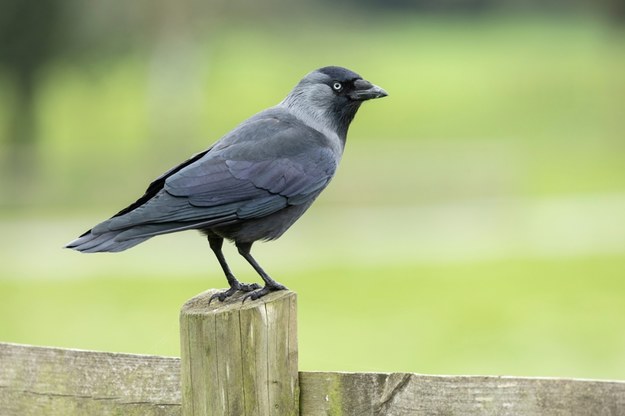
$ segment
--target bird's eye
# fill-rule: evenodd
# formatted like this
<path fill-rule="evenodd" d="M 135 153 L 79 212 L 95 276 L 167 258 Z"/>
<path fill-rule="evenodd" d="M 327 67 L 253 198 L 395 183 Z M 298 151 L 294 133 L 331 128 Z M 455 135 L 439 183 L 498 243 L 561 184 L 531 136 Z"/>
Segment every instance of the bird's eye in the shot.
<path fill-rule="evenodd" d="M 335 91 L 340 92 L 343 88 L 342 84 L 339 82 L 334 82 L 332 86 L 332 87 Z"/>

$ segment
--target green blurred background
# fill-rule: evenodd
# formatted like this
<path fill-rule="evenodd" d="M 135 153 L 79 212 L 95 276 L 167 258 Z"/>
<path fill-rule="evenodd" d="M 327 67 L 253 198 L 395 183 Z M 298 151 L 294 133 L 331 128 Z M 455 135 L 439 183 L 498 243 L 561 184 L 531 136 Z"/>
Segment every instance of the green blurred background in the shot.
<path fill-rule="evenodd" d="M 154 1 L 0 0 L 0 341 L 178 356 L 178 310 L 185 300 L 208 288 L 225 286 L 225 280 L 205 241 L 193 232 L 156 238 L 123 254 L 82 255 L 60 247 L 138 197 L 153 177 L 206 147 L 245 118 L 280 101 L 304 74 L 320 66 L 342 64 L 389 91 L 390 97 L 363 105 L 351 129 L 344 159 L 335 180 L 310 211 L 280 241 L 255 246 L 256 257 L 275 278 L 299 294 L 300 369 L 307 370 L 403 371 L 442 374 L 494 374 L 625 379 L 625 1 L 472 0 L 264 1 Z M 225 251 L 241 281 L 258 279 L 230 245 Z"/>

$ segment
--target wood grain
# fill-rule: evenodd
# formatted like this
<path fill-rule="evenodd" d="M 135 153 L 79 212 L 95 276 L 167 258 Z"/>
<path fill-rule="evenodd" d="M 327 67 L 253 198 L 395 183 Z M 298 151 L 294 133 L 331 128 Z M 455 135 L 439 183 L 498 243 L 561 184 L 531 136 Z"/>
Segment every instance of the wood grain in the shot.
<path fill-rule="evenodd" d="M 343 373 L 305 372 L 300 374 L 301 402 L 301 415 L 311 416 L 346 415 L 371 416 L 375 415 L 412 416 L 440 415 L 453 416 L 619 416 L 625 415 L 625 382 L 545 378 L 531 378 L 480 376 L 434 376 L 405 373 Z"/>
<path fill-rule="evenodd" d="M 436 415 L 457 416 L 471 415 L 490 416 L 620 416 L 625 415 L 625 382 L 570 379 L 479 376 L 437 376 L 406 373 L 369 373 L 301 372 L 299 378 L 301 392 L 300 416 Z M 95 415 L 116 415 L 181 416 L 180 362 L 178 358 L 85 351 L 0 343 L 0 416 L 48 415 L 53 416 Z"/>
<path fill-rule="evenodd" d="M 150 356 L 28 346 L 0 343 L 0 416 L 79 415 L 122 415 L 169 416 L 180 415 L 180 392 L 179 359 L 171 357 Z"/>
<path fill-rule="evenodd" d="M 282 415 L 299 415 L 299 388 L 297 364 L 296 312 L 296 294 L 288 291 L 280 291 L 269 294 L 259 300 L 242 302 L 242 294 L 238 294 L 222 302 L 215 300 L 209 304 L 209 299 L 216 292 L 212 290 L 203 293 L 188 301 L 183 307 L 180 314 L 181 344 L 182 414 L 186 416 L 223 415 L 257 416 Z"/>

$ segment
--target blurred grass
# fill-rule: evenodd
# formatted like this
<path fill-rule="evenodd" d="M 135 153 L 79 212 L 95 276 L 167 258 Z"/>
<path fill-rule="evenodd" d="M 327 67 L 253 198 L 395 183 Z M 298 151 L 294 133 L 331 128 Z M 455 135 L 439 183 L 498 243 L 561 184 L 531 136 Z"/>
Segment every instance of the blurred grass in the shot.
<path fill-rule="evenodd" d="M 39 140 L 37 164 L 23 169 L 37 172 L 38 182 L 0 200 L 0 314 L 0 340 L 103 350 L 178 355 L 178 311 L 181 304 L 199 291 L 225 283 L 204 242 L 195 235 L 169 236 L 116 256 L 84 256 L 60 250 L 61 245 L 138 197 L 149 181 L 174 164 L 203 149 L 248 116 L 281 100 L 305 72 L 330 63 L 350 67 L 389 91 L 389 98 L 364 105 L 352 126 L 344 160 L 336 178 L 314 208 L 290 233 L 290 239 L 255 248 L 259 260 L 282 282 L 299 293 L 300 364 L 303 370 L 352 370 L 625 378 L 625 247 L 621 248 L 623 225 L 619 212 L 625 187 L 623 98 L 625 94 L 625 39 L 591 18 L 502 17 L 473 19 L 380 17 L 345 24 L 327 19 L 324 26 L 282 22 L 272 30 L 247 22 L 213 27 L 186 58 L 193 71 L 140 51 L 93 61 L 57 61 L 42 74 L 37 109 Z M 0 94 L 0 136 L 4 137 L 11 107 L 8 95 Z M 254 275 L 239 260 L 232 261 L 245 280 Z M 18 178 L 3 176 L 0 185 L 14 185 Z M 0 88 L 10 92 L 10 83 L 0 75 Z"/>
<path fill-rule="evenodd" d="M 299 293 L 299 324 L 300 368 L 306 370 L 406 371 L 442 374 L 513 374 L 523 376 L 565 376 L 625 379 L 625 304 L 624 255 L 564 259 L 524 259 L 449 265 L 394 264 L 363 268 L 355 267 L 312 266 L 290 274 L 283 282 Z M 222 277 L 213 272 L 210 278 L 185 276 L 154 276 L 148 280 L 121 276 L 105 276 L 91 280 L 55 281 L 38 280 L 20 281 L 0 280 L 0 313 L 6 317 L 0 327 L 0 339 L 16 342 L 128 352 L 178 355 L 178 310 L 184 301 L 208 287 L 223 286 Z"/>

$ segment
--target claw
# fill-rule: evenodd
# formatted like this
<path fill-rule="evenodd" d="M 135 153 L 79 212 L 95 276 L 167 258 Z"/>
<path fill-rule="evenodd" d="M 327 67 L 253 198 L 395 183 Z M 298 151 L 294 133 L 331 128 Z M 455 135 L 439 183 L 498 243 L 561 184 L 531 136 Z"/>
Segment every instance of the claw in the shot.
<path fill-rule="evenodd" d="M 267 285 L 259 290 L 256 290 L 249 293 L 243 298 L 242 303 L 244 303 L 248 298 L 253 301 L 259 299 L 264 296 L 272 292 L 282 290 L 287 290 L 287 288 L 280 284 L 271 285 L 271 286 Z"/>
<path fill-rule="evenodd" d="M 241 283 L 237 283 L 237 284 L 224 291 L 217 292 L 210 297 L 208 304 L 210 305 L 213 300 L 217 298 L 220 302 L 224 302 L 228 298 L 235 294 L 237 291 L 248 292 L 252 292 L 256 291 L 262 287 L 256 283 L 249 284 Z"/>

